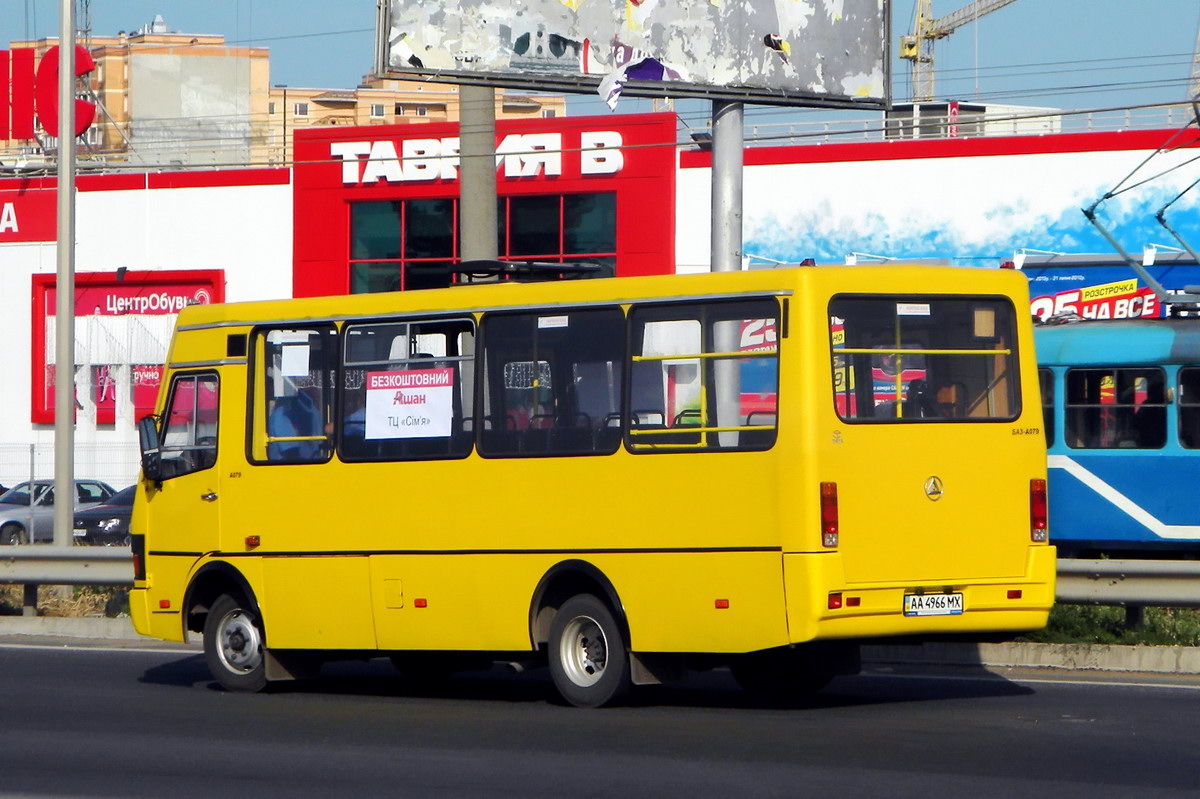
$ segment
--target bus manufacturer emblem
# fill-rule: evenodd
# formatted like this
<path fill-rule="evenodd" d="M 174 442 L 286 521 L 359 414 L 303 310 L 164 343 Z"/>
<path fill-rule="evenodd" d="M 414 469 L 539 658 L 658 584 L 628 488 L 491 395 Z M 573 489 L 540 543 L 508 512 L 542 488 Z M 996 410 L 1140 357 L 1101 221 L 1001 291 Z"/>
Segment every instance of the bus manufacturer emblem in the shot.
<path fill-rule="evenodd" d="M 941 479 L 936 476 L 931 476 L 924 482 L 924 491 L 926 496 L 932 501 L 937 501 L 943 496 L 943 485 Z"/>

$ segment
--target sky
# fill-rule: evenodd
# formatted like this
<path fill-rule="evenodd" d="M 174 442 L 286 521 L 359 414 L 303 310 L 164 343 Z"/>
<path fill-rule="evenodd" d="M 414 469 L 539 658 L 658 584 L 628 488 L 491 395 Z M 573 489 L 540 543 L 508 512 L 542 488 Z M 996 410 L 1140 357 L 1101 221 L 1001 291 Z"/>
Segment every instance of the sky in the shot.
<path fill-rule="evenodd" d="M 936 95 L 940 98 L 1076 109 L 1099 109 L 1185 100 L 1200 23 L 1200 4 L 1195 0 L 1017 0 L 936 43 Z M 136 30 L 161 14 L 170 31 L 224 35 L 228 41 L 271 48 L 271 83 L 298 87 L 353 88 L 373 68 L 375 0 L 88 0 L 93 33 L 101 36 Z M 58 35 L 60 0 L 0 0 L 0 42 Z M 914 0 L 892 0 L 892 44 L 911 27 Z M 893 66 L 893 100 L 909 100 L 908 67 L 897 59 Z M 597 96 L 572 97 L 571 114 L 610 114 Z M 796 114 L 796 110 L 747 105 L 746 119 L 764 121 Z M 711 108 L 705 101 L 679 101 L 675 109 L 683 117 L 706 118 Z M 622 113 L 650 110 L 651 100 L 624 97 L 616 110 Z M 934 15 L 945 15 L 967 4 L 967 0 L 933 0 Z"/>

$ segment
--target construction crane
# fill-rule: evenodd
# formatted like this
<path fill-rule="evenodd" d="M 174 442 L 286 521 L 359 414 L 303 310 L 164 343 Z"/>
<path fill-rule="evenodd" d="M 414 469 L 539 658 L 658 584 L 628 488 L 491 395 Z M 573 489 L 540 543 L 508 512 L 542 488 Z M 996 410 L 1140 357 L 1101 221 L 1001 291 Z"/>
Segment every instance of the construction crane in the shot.
<path fill-rule="evenodd" d="M 916 0 L 914 25 L 910 35 L 902 36 L 900 40 L 900 58 L 910 61 L 910 79 L 913 102 L 932 100 L 934 92 L 934 41 L 946 37 L 960 27 L 1009 4 L 1015 0 L 976 0 L 956 11 L 937 19 L 933 17 L 932 0 Z"/>

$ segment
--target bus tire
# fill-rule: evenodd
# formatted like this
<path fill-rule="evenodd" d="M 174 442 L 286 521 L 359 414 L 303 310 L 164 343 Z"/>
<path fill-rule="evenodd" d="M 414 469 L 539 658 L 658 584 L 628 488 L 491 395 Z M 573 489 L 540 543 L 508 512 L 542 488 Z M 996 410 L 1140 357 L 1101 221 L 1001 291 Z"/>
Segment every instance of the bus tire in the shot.
<path fill-rule="evenodd" d="M 237 692 L 259 692 L 267 685 L 263 626 L 255 609 L 239 598 L 226 594 L 218 597 L 207 614 L 204 629 L 204 648 L 207 665 L 214 679 L 227 690 Z"/>
<path fill-rule="evenodd" d="M 0 529 L 0 541 L 5 545 L 17 545 L 26 543 L 23 529 L 20 525 L 14 524 L 8 524 Z"/>
<path fill-rule="evenodd" d="M 611 704 L 625 695 L 631 686 L 629 656 L 621 629 L 609 608 L 601 599 L 589 594 L 579 594 L 564 602 L 551 625 L 549 640 L 549 668 L 556 687 L 563 699 L 574 706 L 592 708 Z"/>

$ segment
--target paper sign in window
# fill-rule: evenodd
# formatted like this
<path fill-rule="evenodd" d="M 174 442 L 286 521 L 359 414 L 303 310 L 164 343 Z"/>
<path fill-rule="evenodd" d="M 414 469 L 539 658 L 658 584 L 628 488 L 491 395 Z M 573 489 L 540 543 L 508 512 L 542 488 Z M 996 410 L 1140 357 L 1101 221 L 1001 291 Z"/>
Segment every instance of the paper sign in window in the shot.
<path fill-rule="evenodd" d="M 365 435 L 366 439 L 384 439 L 449 437 L 452 431 L 453 411 L 454 370 L 450 368 L 366 373 Z"/>
<path fill-rule="evenodd" d="M 282 347 L 281 360 L 281 369 L 283 376 L 290 377 L 309 376 L 309 346 L 306 341 L 303 345 L 286 345 Z"/>

